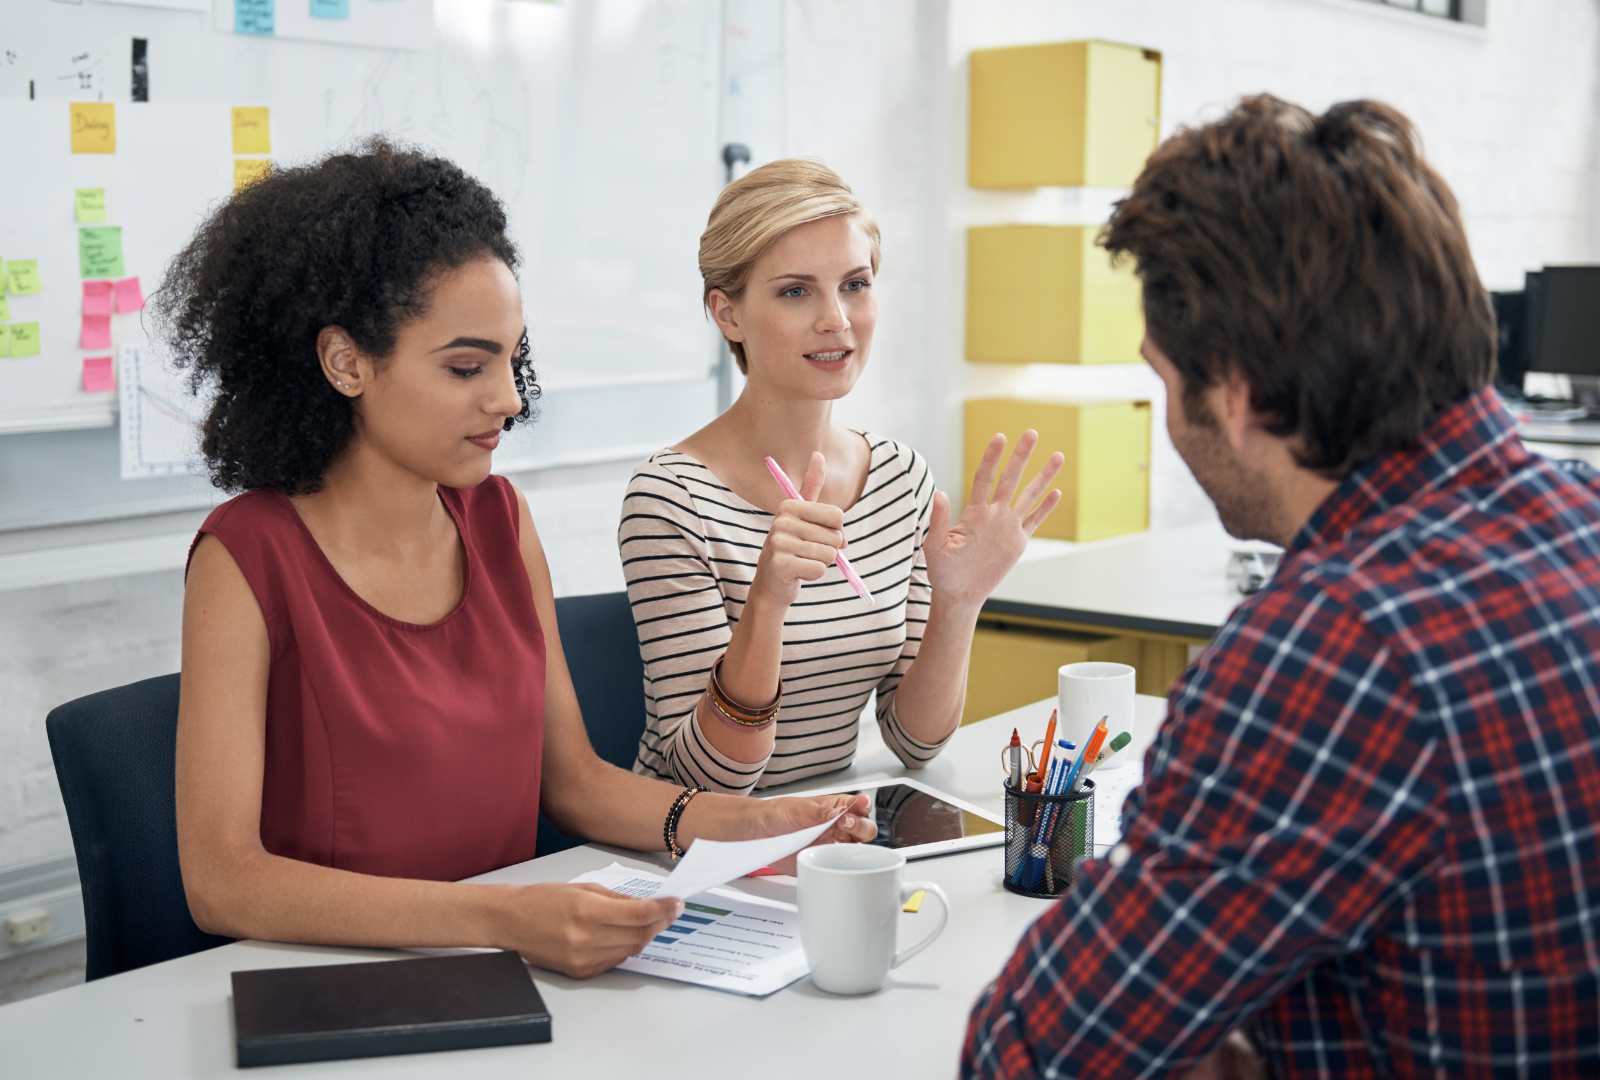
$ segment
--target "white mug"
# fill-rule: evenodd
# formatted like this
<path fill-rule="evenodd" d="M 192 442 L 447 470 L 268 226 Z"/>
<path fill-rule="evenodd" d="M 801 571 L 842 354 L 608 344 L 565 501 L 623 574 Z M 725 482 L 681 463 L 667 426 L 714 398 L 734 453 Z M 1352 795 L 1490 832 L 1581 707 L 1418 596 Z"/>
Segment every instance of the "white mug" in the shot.
<path fill-rule="evenodd" d="M 798 857 L 798 890 L 801 942 L 817 988 L 835 994 L 866 994 L 882 988 L 888 972 L 924 950 L 946 928 L 950 904 L 940 887 L 930 882 L 900 882 L 906 858 L 895 850 L 868 844 L 825 844 L 804 849 Z M 938 900 L 940 909 L 933 929 L 920 942 L 895 952 L 898 916 L 905 901 L 919 889 Z"/>
<path fill-rule="evenodd" d="M 1116 757 L 1132 761 L 1141 750 L 1141 734 L 1135 727 L 1136 670 L 1130 665 L 1110 662 L 1089 661 L 1063 665 L 1058 670 L 1058 708 L 1057 737 L 1068 739 L 1081 749 L 1102 716 L 1107 717 L 1108 739 L 1125 730 L 1134 734 L 1134 743 L 1120 752 Z"/>

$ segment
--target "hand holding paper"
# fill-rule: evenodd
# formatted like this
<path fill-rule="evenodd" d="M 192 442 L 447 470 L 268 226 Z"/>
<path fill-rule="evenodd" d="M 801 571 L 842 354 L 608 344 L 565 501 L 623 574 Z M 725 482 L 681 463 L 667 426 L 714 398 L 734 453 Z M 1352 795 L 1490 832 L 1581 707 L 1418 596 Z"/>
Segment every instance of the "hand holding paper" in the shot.
<path fill-rule="evenodd" d="M 755 840 L 730 842 L 696 839 L 664 883 L 659 895 L 686 898 L 727 883 L 807 847 L 831 827 L 842 816 L 842 812 L 818 824 L 795 832 Z"/>

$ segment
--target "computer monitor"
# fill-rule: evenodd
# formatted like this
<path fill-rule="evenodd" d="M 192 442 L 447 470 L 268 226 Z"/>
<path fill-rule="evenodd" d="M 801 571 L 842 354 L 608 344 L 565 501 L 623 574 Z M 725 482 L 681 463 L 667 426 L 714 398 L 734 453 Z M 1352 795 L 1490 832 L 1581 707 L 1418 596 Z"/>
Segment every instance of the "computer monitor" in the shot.
<path fill-rule="evenodd" d="M 1529 274 L 1527 280 L 1525 341 L 1530 371 L 1600 379 L 1600 265 L 1580 266 L 1546 266 L 1542 272 Z"/>

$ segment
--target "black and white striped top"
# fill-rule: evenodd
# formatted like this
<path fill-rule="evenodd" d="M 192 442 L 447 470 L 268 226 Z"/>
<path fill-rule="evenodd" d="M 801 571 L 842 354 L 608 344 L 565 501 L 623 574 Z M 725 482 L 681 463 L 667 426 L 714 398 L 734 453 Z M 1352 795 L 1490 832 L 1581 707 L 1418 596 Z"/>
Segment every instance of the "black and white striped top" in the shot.
<path fill-rule="evenodd" d="M 934 486 L 924 458 L 896 441 L 861 433 L 870 446 L 869 473 L 862 497 L 844 514 L 849 558 L 876 598 L 871 609 L 857 598 L 835 565 L 816 582 L 807 582 L 785 617 L 781 662 L 782 700 L 772 755 L 764 762 L 742 763 L 712 748 L 697 711 L 713 663 L 724 653 L 743 607 L 773 517 L 732 492 L 708 468 L 681 451 L 661 450 L 634 470 L 623 504 L 618 543 L 644 660 L 647 722 L 634 768 L 637 773 L 720 791 L 744 793 L 843 769 L 854 757 L 862 709 L 876 689 L 878 719 L 885 743 L 910 768 L 927 763 L 943 748 L 911 739 L 897 723 L 894 692 L 918 651 L 932 600 L 922 546 L 929 524 Z M 706 723 L 724 723 L 708 713 Z"/>

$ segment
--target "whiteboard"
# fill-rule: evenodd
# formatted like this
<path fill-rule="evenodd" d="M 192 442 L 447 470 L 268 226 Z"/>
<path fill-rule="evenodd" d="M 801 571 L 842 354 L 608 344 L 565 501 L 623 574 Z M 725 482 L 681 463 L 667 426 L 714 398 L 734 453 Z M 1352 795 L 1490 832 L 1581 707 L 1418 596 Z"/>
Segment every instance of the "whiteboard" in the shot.
<path fill-rule="evenodd" d="M 489 185 L 503 200 L 524 262 L 519 274 L 543 398 L 540 421 L 503 441 L 498 469 L 626 458 L 677 439 L 713 415 L 715 335 L 700 311 L 696 240 L 722 179 L 719 136 L 721 5 L 713 0 L 590 0 L 581 4 L 456 0 L 436 5 L 433 44 L 422 52 L 328 45 L 219 32 L 206 14 L 112 4 L 67 6 L 43 0 L 20 0 L 30 17 L 14 21 L 0 57 L 0 121 L 30 168 L 0 170 L 0 257 L 38 257 L 46 289 L 39 296 L 13 298 L 13 319 L 24 300 L 41 323 L 44 350 L 35 360 L 0 360 L 0 430 L 39 431 L 114 420 L 113 395 L 83 392 L 77 332 L 81 310 L 72 190 L 105 187 L 109 223 L 123 226 L 126 274 L 140 276 L 146 296 L 208 208 L 232 190 L 231 106 L 267 105 L 274 161 L 295 163 L 380 131 L 447 155 Z M 0 529 L 194 506 L 203 481 L 120 480 L 118 432 L 103 430 L 0 438 Z M 67 101 L 115 101 L 119 139 L 113 156 L 68 153 Z M 133 36 L 149 40 L 149 103 L 128 102 L 128 56 Z M 144 340 L 139 316 L 117 315 L 113 332 L 118 348 Z"/>

